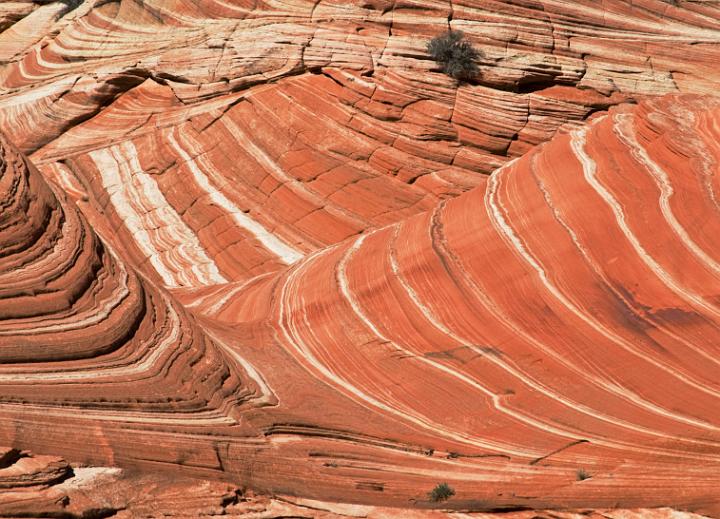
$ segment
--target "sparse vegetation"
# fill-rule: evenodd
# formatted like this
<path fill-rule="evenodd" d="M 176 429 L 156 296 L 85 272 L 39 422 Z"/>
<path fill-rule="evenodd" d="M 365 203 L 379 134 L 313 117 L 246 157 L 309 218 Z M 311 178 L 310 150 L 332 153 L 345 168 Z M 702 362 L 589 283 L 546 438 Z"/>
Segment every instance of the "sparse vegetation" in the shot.
<path fill-rule="evenodd" d="M 430 55 L 442 69 L 444 73 L 458 80 L 468 80 L 476 77 L 479 71 L 476 61 L 480 54 L 472 45 L 469 41 L 464 40 L 464 34 L 460 31 L 449 31 L 432 39 L 427 45 L 427 51 Z"/>
<path fill-rule="evenodd" d="M 593 476 L 592 475 L 582 468 L 581 468 L 577 470 L 576 475 L 576 479 L 579 481 L 583 481 L 591 478 Z"/>
<path fill-rule="evenodd" d="M 428 494 L 430 501 L 435 502 L 446 501 L 451 497 L 455 495 L 454 489 L 445 482 L 439 484 Z"/>

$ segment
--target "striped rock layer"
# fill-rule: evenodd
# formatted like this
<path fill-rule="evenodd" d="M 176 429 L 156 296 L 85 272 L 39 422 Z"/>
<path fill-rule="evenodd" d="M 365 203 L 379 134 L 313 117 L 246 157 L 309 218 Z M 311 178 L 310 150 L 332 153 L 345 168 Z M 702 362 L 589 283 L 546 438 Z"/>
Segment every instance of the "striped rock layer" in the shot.
<path fill-rule="evenodd" d="M 619 102 L 672 92 L 714 93 L 720 56 L 720 8 L 716 2 L 531 0 L 519 2 L 480 0 L 338 2 L 333 0 L 244 2 L 219 0 L 67 1 L 36 4 L 11 2 L 0 11 L 0 82 L 0 125 L 45 174 L 77 201 L 98 232 L 153 281 L 172 287 L 199 287 L 214 283 L 242 281 L 283 267 L 312 252 L 368 230 L 423 212 L 486 181 L 484 175 L 550 138 L 563 124 L 575 124 Z M 449 28 L 462 31 L 481 53 L 478 78 L 461 85 L 441 73 L 425 52 L 426 41 Z"/>
<path fill-rule="evenodd" d="M 74 206 L 46 186 L 32 165 L 7 142 L 3 142 L 2 270 L 15 281 L 3 283 L 0 439 L 6 444 L 60 454 L 85 463 L 185 470 L 196 476 L 224 478 L 265 491 L 287 493 L 328 501 L 350 501 L 397 506 L 427 506 L 427 492 L 444 480 L 457 491 L 449 506 L 474 509 L 629 508 L 665 506 L 708 513 L 718 512 L 720 445 L 718 358 L 720 271 L 718 183 L 720 101 L 708 96 L 669 96 L 613 110 L 588 125 L 565 132 L 495 172 L 483 186 L 406 220 L 314 252 L 284 269 L 256 278 L 171 294 L 131 268 L 98 239 Z"/>
<path fill-rule="evenodd" d="M 411 519 L 497 519 L 497 514 L 478 512 L 457 513 L 434 510 L 400 510 L 379 506 L 342 504 L 284 496 L 265 497 L 227 483 L 149 471 L 141 473 L 110 467 L 72 466 L 60 458 L 0 447 L 0 516 L 5 517 L 38 517 L 135 519 L 139 517 L 157 517 L 187 519 L 218 516 L 248 519 L 316 518 L 321 519 L 346 519 L 350 518 L 383 519 L 400 516 Z M 503 518 L 511 519 L 703 519 L 701 515 L 665 508 L 650 509 L 622 509 L 587 511 L 524 511 L 504 513 Z"/>
<path fill-rule="evenodd" d="M 225 345 L 212 340 L 185 310 L 165 292 L 153 286 L 100 241 L 83 216 L 65 196 L 50 189 L 32 164 L 4 138 L 0 139 L 0 385 L 3 439 L 13 445 L 34 444 L 39 451 L 57 450 L 112 462 L 117 449 L 108 435 L 116 434 L 128 445 L 140 445 L 143 430 L 185 428 L 223 427 L 236 423 L 233 417 L 242 407 L 266 405 L 265 396 L 241 364 L 226 356 Z"/>
<path fill-rule="evenodd" d="M 296 506 L 336 513 L 327 502 L 482 510 L 622 508 L 673 516 L 673 508 L 720 516 L 720 360 L 719 125 L 720 6 L 714 2 L 644 0 L 388 2 L 184 0 L 7 2 L 0 5 L 0 186 L 0 445 L 14 447 L 0 452 L 0 514 L 51 515 L 97 513 L 64 505 L 73 469 L 59 457 L 97 467 L 118 466 L 212 480 L 205 493 L 217 514 L 240 502 L 220 480 L 274 494 L 303 496 Z M 478 77 L 462 85 L 442 74 L 423 49 L 428 39 L 449 28 L 463 31 L 481 53 Z M 430 504 L 427 492 L 447 481 L 457 493 L 448 503 Z M 314 514 L 265 500 L 252 514 Z M 387 511 L 352 507 L 338 514 L 381 516 Z M 153 482 L 152 478 L 125 486 L 130 494 Z M 55 456 L 32 458 L 22 448 Z"/>

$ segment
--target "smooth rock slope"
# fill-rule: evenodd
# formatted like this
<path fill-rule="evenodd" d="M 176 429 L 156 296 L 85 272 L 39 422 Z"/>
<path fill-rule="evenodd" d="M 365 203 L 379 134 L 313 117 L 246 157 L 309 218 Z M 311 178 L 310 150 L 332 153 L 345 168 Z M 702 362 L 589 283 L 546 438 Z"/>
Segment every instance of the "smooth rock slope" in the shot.
<path fill-rule="evenodd" d="M 0 3 L 0 446 L 0 509 L 0 516 L 114 517 L 231 515 L 242 517 L 482 517 L 481 512 L 536 516 L 691 517 L 692 513 L 720 516 L 720 194 L 719 3 L 684 0 L 511 0 L 395 1 L 67 0 Z M 478 77 L 461 85 L 442 74 L 425 53 L 425 42 L 449 28 L 463 31 L 481 54 Z M 448 502 L 431 503 L 427 493 L 444 481 L 457 492 Z"/>
<path fill-rule="evenodd" d="M 568 131 L 493 174 L 486 185 L 406 220 L 316 252 L 285 269 L 242 283 L 227 283 L 175 294 L 197 317 L 189 317 L 171 295 L 134 273 L 100 243 L 75 210 L 44 185 L 32 166 L 8 144 L 3 144 L 6 263 L 35 280 L 3 298 L 9 302 L 0 332 L 24 348 L 5 347 L 2 370 L 3 443 L 55 452 L 94 464 L 173 468 L 206 477 L 225 478 L 265 491 L 297 494 L 315 499 L 406 506 L 428 506 L 426 494 L 439 481 L 449 481 L 457 493 L 447 506 L 473 509 L 665 507 L 717 513 L 720 457 L 717 420 L 718 270 L 717 135 L 720 101 L 705 96 L 668 96 L 610 112 L 588 126 Z M 107 310 L 82 318 L 86 302 Z M 67 276 L 67 290 L 53 289 L 56 276 Z M 134 281 L 136 287 L 124 296 L 123 288 Z M 87 283 L 79 274 L 96 272 Z"/>
<path fill-rule="evenodd" d="M 472 498 L 503 505 L 556 506 L 655 506 L 679 499 L 685 507 L 717 509 L 718 316 L 719 274 L 717 171 L 720 155 L 717 140 L 720 100 L 699 96 L 671 96 L 612 111 L 586 127 L 563 134 L 491 175 L 486 189 L 476 189 L 430 211 L 315 253 L 283 272 L 242 285 L 204 290 L 194 310 L 230 324 L 257 346 L 243 349 L 255 365 L 273 364 L 265 380 L 277 391 L 280 407 L 291 397 L 293 412 L 299 408 L 294 388 L 286 397 L 282 390 L 289 375 L 268 359 L 267 328 L 272 329 L 272 343 L 313 378 L 377 416 L 395 423 L 390 430 L 405 442 L 429 446 L 427 463 L 442 457 L 445 470 L 433 473 L 436 480 L 451 478 L 460 499 Z M 380 437 L 388 430 L 364 419 L 356 422 L 345 414 L 343 429 L 363 430 Z M 593 477 L 580 482 L 580 469 Z"/>

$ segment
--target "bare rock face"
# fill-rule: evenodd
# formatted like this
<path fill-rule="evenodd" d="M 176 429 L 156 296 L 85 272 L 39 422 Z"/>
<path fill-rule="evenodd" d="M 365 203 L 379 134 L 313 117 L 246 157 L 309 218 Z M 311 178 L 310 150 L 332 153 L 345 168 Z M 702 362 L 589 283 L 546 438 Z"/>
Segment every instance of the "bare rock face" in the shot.
<path fill-rule="evenodd" d="M 6 284 L 2 325 L 2 437 L 4 443 L 62 454 L 87 463 L 151 469 L 170 466 L 196 477 L 228 478 L 257 489 L 327 501 L 349 501 L 420 508 L 432 506 L 426 495 L 438 482 L 448 481 L 457 493 L 447 506 L 476 510 L 668 506 L 705 512 L 718 510 L 717 390 L 715 326 L 718 261 L 714 227 L 719 224 L 712 172 L 720 159 L 713 134 L 720 113 L 720 101 L 700 96 L 675 96 L 614 110 L 585 127 L 566 132 L 493 174 L 486 185 L 409 219 L 319 251 L 274 274 L 171 295 L 135 273 L 99 241 L 78 211 L 48 188 L 31 165 L 7 143 L 3 142 L 3 262 L 18 281 Z M 63 465 L 38 471 L 41 478 L 62 477 Z M 9 481 L 22 487 L 26 475 Z M 176 299 L 199 317 L 190 317 Z"/>
<path fill-rule="evenodd" d="M 720 514 L 719 328 L 720 302 L 719 134 L 720 4 L 711 2 L 645 0 L 388 2 L 173 0 L 61 1 L 0 4 L 0 258 L 0 446 L 0 507 L 0 516 L 99 517 L 461 517 L 504 511 L 504 517 L 688 517 Z M 426 41 L 447 29 L 462 30 L 480 52 L 479 75 L 462 84 L 442 74 L 425 52 Z M 442 482 L 455 492 L 447 501 L 432 501 L 429 493 Z"/>
<path fill-rule="evenodd" d="M 0 125 L 47 176 L 73 196 L 101 235 L 153 280 L 176 288 L 243 280 L 275 270 L 325 246 L 373 228 L 400 221 L 485 182 L 486 174 L 551 137 L 563 124 L 575 124 L 617 103 L 670 92 L 715 92 L 720 58 L 720 10 L 715 2 L 618 1 L 498 2 L 337 2 L 333 1 L 261 2 L 135 0 L 64 1 L 37 5 L 30 14 L 26 3 L 10 3 L 4 10 L 20 19 L 0 36 Z M 462 31 L 481 53 L 478 77 L 463 85 L 443 75 L 425 52 L 426 41 L 449 28 Z"/>
<path fill-rule="evenodd" d="M 255 345 L 243 350 L 254 365 L 274 365 L 265 379 L 281 403 L 299 413 L 308 388 L 283 391 L 290 376 L 284 367 L 296 364 L 318 381 L 363 408 L 363 415 L 324 408 L 326 419 L 335 421 L 335 429 L 380 437 L 392 430 L 398 451 L 412 452 L 410 445 L 426 445 L 423 470 L 411 469 L 403 476 L 420 488 L 422 475 L 452 479 L 458 501 L 473 499 L 498 506 L 557 506 L 634 507 L 683 502 L 682 507 L 717 510 L 717 448 L 715 406 L 718 388 L 715 324 L 718 310 L 717 183 L 713 174 L 720 160 L 713 129 L 720 115 L 720 101 L 703 96 L 671 96 L 612 111 L 586 127 L 564 133 L 491 175 L 486 189 L 479 188 L 417 216 L 310 255 L 287 270 L 243 285 L 219 286 L 191 295 L 195 310 L 234 326 L 233 331 Z M 325 447 L 318 453 L 336 473 L 375 467 L 377 487 L 388 498 L 399 486 L 379 476 L 388 467 L 345 455 L 339 460 Z M 274 345 L 291 360 L 282 362 L 268 360 L 268 328 Z M 297 426 L 283 428 L 283 434 L 331 435 Z M 674 483 L 658 494 L 658 483 L 666 477 Z M 334 480 L 316 477 L 317 487 Z"/>
<path fill-rule="evenodd" d="M 240 516 L 232 512 L 249 499 L 236 488 L 226 483 L 158 474 L 140 474 L 109 467 L 72 467 L 60 458 L 1 448 L 0 452 L 10 453 L 13 457 L 0 466 L 0 517 L 32 517 L 93 518 L 184 517 L 188 518 L 215 515 Z"/>
<path fill-rule="evenodd" d="M 3 440 L 12 445 L 30 445 L 39 450 L 61 449 L 65 455 L 74 454 L 76 458 L 112 462 L 125 450 L 113 444 L 113 434 L 123 445 L 142 447 L 137 434 L 126 432 L 125 428 L 149 429 L 196 423 L 198 427 L 235 423 L 229 416 L 240 406 L 255 404 L 254 386 L 237 363 L 229 362 L 219 346 L 204 333 L 182 307 L 166 293 L 152 286 L 102 244 L 74 205 L 50 189 L 27 159 L 3 138 L 0 142 L 0 198 L 3 210 L 0 219 L 0 363 L 1 406 L 3 418 L 0 429 Z M 177 450 L 167 445 L 159 459 L 177 460 Z"/>
<path fill-rule="evenodd" d="M 380 519 L 400 516 L 415 519 L 448 519 L 459 515 L 448 511 L 400 510 L 378 506 L 340 504 L 284 496 L 266 497 L 242 490 L 228 483 L 153 472 L 141 473 L 108 467 L 71 466 L 59 457 L 35 455 L 31 452 L 0 448 L 0 517 L 58 517 L 66 519 L 103 518 L 131 519 L 165 517 L 192 519 L 217 516 L 256 519 L 306 518 L 337 519 L 357 518 Z M 507 513 L 502 516 L 511 519 L 574 519 L 579 518 L 616 519 L 703 519 L 700 515 L 680 512 L 667 508 L 653 509 L 637 509 L 557 512 L 541 511 Z M 462 517 L 473 519 L 496 519 L 497 515 L 478 512 L 465 512 Z"/>

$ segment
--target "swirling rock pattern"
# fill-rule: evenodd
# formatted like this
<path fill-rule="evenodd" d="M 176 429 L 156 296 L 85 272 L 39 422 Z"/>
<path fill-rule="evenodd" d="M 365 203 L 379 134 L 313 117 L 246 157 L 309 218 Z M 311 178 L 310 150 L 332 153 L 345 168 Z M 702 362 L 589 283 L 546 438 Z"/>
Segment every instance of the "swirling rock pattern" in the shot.
<path fill-rule="evenodd" d="M 642 102 L 639 107 L 614 110 L 585 127 L 566 132 L 491 175 L 486 189 L 478 188 L 435 209 L 308 256 L 285 271 L 244 284 L 210 288 L 187 296 L 195 308 L 248 334 L 262 323 L 273 328 L 280 347 L 311 376 L 377 415 L 398 423 L 391 430 L 406 442 L 432 446 L 430 460 L 443 457 L 456 486 L 482 499 L 510 506 L 539 493 L 572 505 L 613 497 L 637 505 L 662 491 L 666 500 L 674 491 L 659 482 L 668 477 L 687 504 L 717 507 L 718 422 L 717 331 L 719 281 L 717 171 L 720 155 L 716 140 L 720 101 L 714 98 L 685 96 Z M 268 375 L 268 385 L 282 388 L 281 380 Z"/>
<path fill-rule="evenodd" d="M 632 2 L 553 1 L 503 2 L 488 1 L 370 2 L 307 1 L 250 3 L 217 1 L 121 0 L 45 4 L 28 14 L 25 2 L 5 9 L 6 16 L 23 17 L 0 36 L 0 126 L 12 129 L 12 141 L 31 156 L 46 175 L 84 203 L 80 205 L 96 229 L 107 228 L 103 236 L 153 280 L 172 287 L 198 287 L 208 283 L 245 280 L 281 267 L 325 246 L 421 212 L 484 182 L 483 176 L 549 138 L 564 124 L 575 123 L 620 102 L 668 92 L 714 92 L 720 48 L 720 11 L 716 3 L 650 1 Z M 428 38 L 448 28 L 463 30 L 482 54 L 477 82 L 461 85 L 439 73 L 423 49 Z M 146 187 L 156 193 L 150 202 L 137 197 Z M 162 216 L 166 223 L 159 225 L 149 212 Z M 111 187 L 119 179 L 124 189 Z"/>
<path fill-rule="evenodd" d="M 151 467 L 173 465 L 197 475 L 223 474 L 255 488 L 296 493 L 313 498 L 406 505 L 409 498 L 422 502 L 436 482 L 446 480 L 458 491 L 453 506 L 488 509 L 670 506 L 717 512 L 719 451 L 717 358 L 718 224 L 715 169 L 720 158 L 716 137 L 720 101 L 700 96 L 678 96 L 643 102 L 636 108 L 615 109 L 587 126 L 565 133 L 494 173 L 486 185 L 406 220 L 310 254 L 289 267 L 253 279 L 168 294 L 129 268 L 96 238 L 82 216 L 62 196 L 53 194 L 28 162 L 4 141 L 4 261 L 17 273 L 32 272 L 34 282 L 4 293 L 8 303 L 0 332 L 13 340 L 3 345 L 1 434 L 6 443 L 62 453 L 87 462 Z M 175 299 L 198 315 L 190 317 Z"/>
<path fill-rule="evenodd" d="M 84 465 L 126 467 L 190 478 L 187 495 L 208 496 L 208 508 L 218 513 L 271 517 L 292 514 L 384 516 L 387 506 L 412 506 L 421 518 L 441 515 L 419 509 L 436 506 L 473 510 L 625 508 L 660 517 L 677 509 L 720 514 L 719 362 L 720 268 L 718 183 L 720 102 L 716 97 L 720 9 L 715 3 L 643 1 L 411 2 L 261 2 L 124 0 L 3 4 L 0 23 L 0 140 L 0 412 L 0 462 L 0 513 L 83 516 L 100 501 L 68 509 L 66 485 L 75 469 L 54 454 Z M 439 73 L 424 53 L 424 41 L 447 28 L 462 29 L 482 53 L 479 78 L 463 86 Z M 303 499 L 242 501 L 224 480 L 273 494 L 296 495 Z M 123 483 L 127 496 L 157 484 L 161 503 L 174 499 L 162 476 Z M 428 503 L 428 491 L 445 480 L 457 491 L 447 504 Z M 129 497 L 126 513 L 154 514 L 142 497 Z"/>
<path fill-rule="evenodd" d="M 177 302 L 147 282 L 102 244 L 74 205 L 50 189 L 32 165 L 4 139 L 0 138 L 1 175 L 0 262 L 0 337 L 2 436 L 13 444 L 29 444 L 48 449 L 58 445 L 92 459 L 114 461 L 116 451 L 107 435 L 120 434 L 128 445 L 140 440 L 124 430 L 133 427 L 222 426 L 235 423 L 233 416 L 241 406 L 265 405 L 264 397 L 238 363 L 227 358 L 222 345 L 215 344 Z M 71 419 L 74 439 L 68 439 L 68 426 L 57 427 Z"/>

